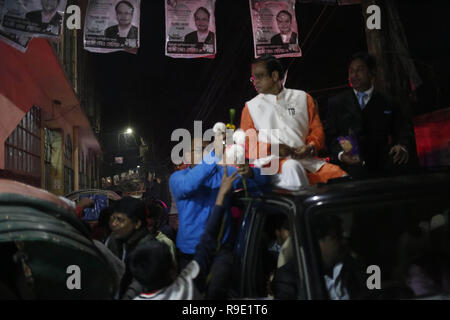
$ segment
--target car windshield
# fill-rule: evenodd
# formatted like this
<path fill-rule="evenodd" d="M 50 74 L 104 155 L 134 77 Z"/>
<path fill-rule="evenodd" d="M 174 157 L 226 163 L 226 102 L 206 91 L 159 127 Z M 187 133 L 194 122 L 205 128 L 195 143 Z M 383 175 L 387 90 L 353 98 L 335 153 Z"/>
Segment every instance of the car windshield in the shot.
<path fill-rule="evenodd" d="M 449 204 L 440 204 L 434 200 L 425 201 L 416 199 L 407 202 L 395 201 L 385 203 L 353 205 L 349 207 L 322 209 L 311 214 L 308 219 L 321 263 L 323 289 L 331 299 L 417 299 L 431 297 L 447 298 L 450 291 L 450 261 Z"/>

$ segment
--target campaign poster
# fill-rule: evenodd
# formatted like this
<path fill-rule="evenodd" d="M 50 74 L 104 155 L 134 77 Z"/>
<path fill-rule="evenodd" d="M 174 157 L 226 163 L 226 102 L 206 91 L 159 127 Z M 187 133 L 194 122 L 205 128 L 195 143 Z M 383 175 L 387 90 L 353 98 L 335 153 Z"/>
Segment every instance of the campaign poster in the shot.
<path fill-rule="evenodd" d="M 165 0 L 166 31 L 165 52 L 166 56 L 177 58 L 198 58 L 203 57 L 210 58 L 214 58 L 217 51 L 215 19 L 214 13 L 215 9 L 215 0 Z"/>
<path fill-rule="evenodd" d="M 19 34 L 17 34 L 13 32 L 9 32 L 4 30 L 0 27 L 0 40 L 1 40 L 6 43 L 22 52 L 26 52 L 29 42 L 32 38 Z M 5 0 L 0 0 L 0 26 L 1 26 L 3 18 L 3 11 Z"/>
<path fill-rule="evenodd" d="M 295 0 L 249 0 L 252 24 L 254 44 L 254 53 L 256 58 L 263 55 L 268 54 L 277 57 L 300 57 L 302 54 L 298 41 L 298 29 L 295 12 Z"/>
<path fill-rule="evenodd" d="M 124 50 L 129 52 L 136 53 L 140 45 L 140 0 L 89 0 L 86 16 L 84 30 L 84 48 L 89 51 L 100 53 L 106 53 Z"/>
<path fill-rule="evenodd" d="M 3 12 L 3 18 L 0 25 L 4 30 L 30 37 L 59 38 L 62 31 L 65 10 L 67 1 L 65 0 L 5 0 Z"/>

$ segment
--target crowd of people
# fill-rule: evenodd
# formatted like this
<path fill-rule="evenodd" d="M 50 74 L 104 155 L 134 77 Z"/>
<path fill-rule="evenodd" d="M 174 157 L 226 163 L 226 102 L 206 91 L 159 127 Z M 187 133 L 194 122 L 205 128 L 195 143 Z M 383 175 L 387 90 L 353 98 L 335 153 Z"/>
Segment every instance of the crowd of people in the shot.
<path fill-rule="evenodd" d="M 190 154 L 185 155 L 187 164 L 172 174 L 169 181 L 170 192 L 178 214 L 178 227 L 176 231 L 167 222 L 168 208 L 149 191 L 140 199 L 126 196 L 100 213 L 98 240 L 112 255 L 120 286 L 115 298 L 144 300 L 159 299 L 226 299 L 231 276 L 238 214 L 231 213 L 230 193 L 243 188 L 250 196 L 263 193 L 275 188 L 295 190 L 345 176 L 364 177 L 400 170 L 409 163 L 414 130 L 398 105 L 374 88 L 376 66 L 374 58 L 366 53 L 357 53 L 350 58 L 348 73 L 351 88 L 330 100 L 325 130 L 320 118 L 316 101 L 305 91 L 283 88 L 284 71 L 281 62 L 272 56 L 263 56 L 253 61 L 251 79 L 259 95 L 247 102 L 242 112 L 240 129 L 257 131 L 257 144 L 248 144 L 245 164 L 227 166 L 214 151 L 205 151 L 205 142 L 192 140 Z M 338 222 L 329 217 L 315 222 L 314 228 L 320 243 L 326 273 L 325 278 L 331 299 L 348 299 L 350 295 L 361 295 L 361 288 L 343 287 L 336 279 L 337 274 L 350 277 L 359 276 L 354 270 L 342 266 L 342 261 L 352 260 L 351 256 L 336 253 L 341 232 Z M 289 226 L 284 220 L 276 229 L 276 240 L 270 245 L 278 261 L 278 269 L 272 276 L 268 288 L 276 298 L 295 297 L 295 279 L 291 281 L 293 265 L 278 257 L 289 245 Z M 278 171 L 272 175 L 264 175 L 261 170 L 278 161 Z M 92 201 L 85 199 L 78 204 L 77 214 L 82 218 L 82 210 L 92 205 Z M 326 147 L 330 153 L 330 162 L 317 157 L 318 151 Z M 265 130 L 278 130 L 278 135 L 264 134 Z M 203 160 L 198 164 L 193 160 L 199 156 Z M 357 263 L 353 262 L 344 264 L 351 267 Z M 275 146 L 279 153 L 271 153 Z M 259 157 L 261 149 L 265 157 Z"/>

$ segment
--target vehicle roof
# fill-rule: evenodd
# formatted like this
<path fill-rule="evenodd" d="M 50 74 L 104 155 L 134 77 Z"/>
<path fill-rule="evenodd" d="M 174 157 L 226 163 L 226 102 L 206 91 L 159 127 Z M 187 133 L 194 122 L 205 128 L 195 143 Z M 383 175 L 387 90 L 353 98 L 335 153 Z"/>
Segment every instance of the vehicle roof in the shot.
<path fill-rule="evenodd" d="M 289 199 L 298 203 L 299 202 L 306 206 L 310 206 L 332 201 L 343 201 L 370 196 L 375 196 L 379 197 L 384 195 L 397 197 L 399 198 L 430 195 L 443 195 L 446 199 L 450 199 L 450 170 L 445 169 L 434 172 L 424 172 L 416 174 L 376 178 L 363 180 L 349 180 L 343 179 L 343 182 L 336 181 L 332 183 L 311 187 L 304 188 L 298 191 L 276 190 L 263 196 L 266 199 Z"/>

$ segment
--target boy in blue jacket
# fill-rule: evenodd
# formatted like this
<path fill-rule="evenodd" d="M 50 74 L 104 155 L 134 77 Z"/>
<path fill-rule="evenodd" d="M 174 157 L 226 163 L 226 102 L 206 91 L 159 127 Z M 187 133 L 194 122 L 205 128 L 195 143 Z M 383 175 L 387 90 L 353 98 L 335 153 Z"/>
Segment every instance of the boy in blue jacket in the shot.
<path fill-rule="evenodd" d="M 175 199 L 178 211 L 179 224 L 176 244 L 179 251 L 179 264 L 181 268 L 191 261 L 204 230 L 209 216 L 213 209 L 215 200 L 218 194 L 224 172 L 224 166 L 218 164 L 219 160 L 212 151 L 203 158 L 200 164 L 194 164 L 194 153 L 203 151 L 203 150 L 195 150 L 191 155 L 191 164 L 188 168 L 173 173 L 169 180 L 171 190 Z M 248 192 L 258 192 L 270 190 L 270 177 L 266 175 L 261 175 L 260 169 L 256 168 L 250 168 L 247 164 L 238 169 L 231 167 L 227 167 L 228 173 L 232 174 L 237 170 L 239 178 L 234 181 L 232 188 L 237 189 L 242 187 L 242 177 L 246 177 Z M 225 203 L 226 211 L 224 219 L 225 226 L 225 231 L 223 240 L 226 241 L 230 235 L 231 225 L 231 214 L 229 205 Z"/>

